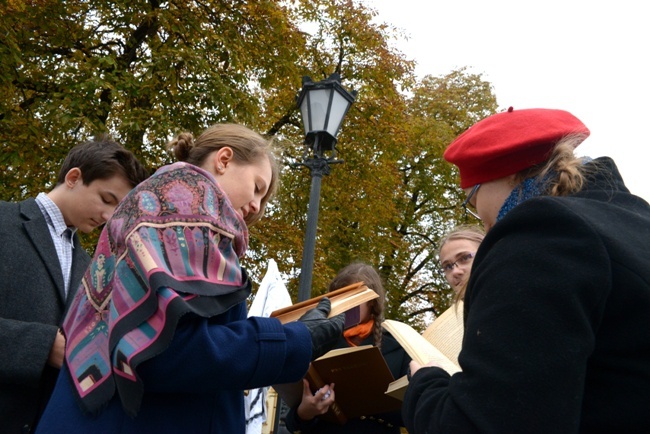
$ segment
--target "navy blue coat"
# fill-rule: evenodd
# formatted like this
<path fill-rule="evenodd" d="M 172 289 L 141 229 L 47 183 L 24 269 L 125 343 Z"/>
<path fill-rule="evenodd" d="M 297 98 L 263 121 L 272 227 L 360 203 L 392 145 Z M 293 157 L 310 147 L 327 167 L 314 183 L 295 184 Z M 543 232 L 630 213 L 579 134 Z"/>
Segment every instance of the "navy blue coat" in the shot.
<path fill-rule="evenodd" d="M 628 192 L 613 162 L 608 157 L 596 160 L 602 167 L 581 192 L 569 197 L 538 197 L 518 205 L 491 229 L 477 252 L 465 300 L 465 334 L 459 361 L 463 371 L 451 377 L 438 368 L 422 368 L 412 378 L 405 397 L 403 416 L 410 434 L 427 433 L 553 433 L 602 432 L 613 433 L 650 432 L 650 205 Z"/>
<path fill-rule="evenodd" d="M 83 413 L 75 400 L 67 369 L 62 369 L 54 393 L 37 429 L 37 434 L 101 433 L 112 434 L 173 433 L 230 434 L 245 434 L 244 398 L 243 391 L 276 383 L 295 382 L 305 375 L 311 357 L 311 337 L 305 326 L 298 322 L 282 325 L 277 319 L 253 317 L 246 320 L 246 307 L 243 301 L 224 313 L 210 319 L 191 317 L 189 313 L 179 325 L 170 346 L 161 354 L 143 363 L 137 368 L 145 387 L 141 408 L 133 419 L 125 413 L 117 395 L 112 398 L 107 407 L 94 417 Z"/>

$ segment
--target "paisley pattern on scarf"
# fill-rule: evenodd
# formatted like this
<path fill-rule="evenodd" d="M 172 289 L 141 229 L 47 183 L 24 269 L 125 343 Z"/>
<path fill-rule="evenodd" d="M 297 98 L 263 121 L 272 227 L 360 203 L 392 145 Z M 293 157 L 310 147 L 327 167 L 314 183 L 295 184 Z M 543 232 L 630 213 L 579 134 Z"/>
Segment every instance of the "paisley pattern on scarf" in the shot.
<path fill-rule="evenodd" d="M 142 397 L 143 387 L 137 373 L 137 365 L 165 350 L 172 340 L 179 317 L 188 313 L 207 318 L 220 314 L 246 299 L 250 292 L 250 281 L 238 262 L 248 246 L 247 226 L 209 173 L 186 163 L 176 163 L 162 168 L 126 196 L 102 231 L 93 260 L 84 277 L 62 327 L 67 338 L 66 361 L 82 408 L 92 414 L 101 409 L 117 391 L 127 414 L 136 415 Z"/>

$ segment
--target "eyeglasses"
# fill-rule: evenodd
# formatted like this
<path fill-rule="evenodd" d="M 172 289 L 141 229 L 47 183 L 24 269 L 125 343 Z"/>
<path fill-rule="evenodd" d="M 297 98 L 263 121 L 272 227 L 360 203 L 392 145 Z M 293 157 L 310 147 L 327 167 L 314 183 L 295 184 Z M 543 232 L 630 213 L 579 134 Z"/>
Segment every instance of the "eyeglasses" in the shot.
<path fill-rule="evenodd" d="M 471 253 L 468 253 L 463 255 L 454 262 L 446 264 L 443 264 L 440 270 L 441 273 L 446 275 L 451 273 L 455 267 L 459 267 L 469 265 L 472 261 L 475 255 L 475 251 Z"/>
<path fill-rule="evenodd" d="M 481 219 L 477 213 L 468 208 L 468 205 L 473 207 L 475 208 L 470 202 L 471 198 L 475 195 L 481 184 L 476 184 L 472 189 L 467 197 L 463 202 L 461 206 L 462 206 L 465 212 L 465 218 L 467 221 L 467 216 L 468 214 L 475 218 L 479 220 L 481 220 Z"/>

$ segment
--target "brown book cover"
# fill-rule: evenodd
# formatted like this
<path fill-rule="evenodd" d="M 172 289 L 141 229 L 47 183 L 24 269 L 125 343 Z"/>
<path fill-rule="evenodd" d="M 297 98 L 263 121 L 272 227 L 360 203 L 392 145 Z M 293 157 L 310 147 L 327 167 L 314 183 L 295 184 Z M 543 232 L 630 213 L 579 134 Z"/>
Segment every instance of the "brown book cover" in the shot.
<path fill-rule="evenodd" d="M 306 377 L 313 393 L 325 385 L 334 383 L 335 401 L 326 414 L 318 417 L 324 420 L 341 424 L 350 419 L 398 410 L 401 408 L 401 401 L 385 394 L 387 387 L 394 379 L 379 349 L 373 346 L 367 345 L 333 350 L 312 362 Z M 290 407 L 296 407 L 302 398 L 302 382 L 289 385 L 272 386 Z"/>
<path fill-rule="evenodd" d="M 329 297 L 331 304 L 331 309 L 329 318 L 345 312 L 368 301 L 378 298 L 378 294 L 374 291 L 370 289 L 362 282 L 358 282 L 344 287 L 320 296 L 315 297 L 272 312 L 270 316 L 279 319 L 283 324 L 297 320 L 306 312 L 316 307 L 319 301 L 325 297 Z"/>
<path fill-rule="evenodd" d="M 444 312 L 421 334 L 407 324 L 393 320 L 385 320 L 382 325 L 400 344 L 413 360 L 422 365 L 428 364 L 431 360 L 435 360 L 437 364 L 451 374 L 461 371 L 458 361 L 458 355 L 461 349 L 464 330 L 462 314 L 463 310 L 462 302 L 458 302 L 462 304 L 452 306 Z M 395 381 L 385 392 L 391 396 L 402 399 L 409 381 L 404 377 Z"/>

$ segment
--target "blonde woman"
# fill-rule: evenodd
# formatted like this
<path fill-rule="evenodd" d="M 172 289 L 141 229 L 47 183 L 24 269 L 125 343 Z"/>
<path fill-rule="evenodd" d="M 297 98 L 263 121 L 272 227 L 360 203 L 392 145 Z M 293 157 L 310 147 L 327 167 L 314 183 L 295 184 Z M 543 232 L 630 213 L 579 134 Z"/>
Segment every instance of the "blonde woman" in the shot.
<path fill-rule="evenodd" d="M 456 227 L 440 239 L 439 247 L 439 259 L 441 267 L 441 272 L 444 276 L 453 290 L 455 302 L 463 300 L 473 261 L 477 251 L 485 235 L 483 229 L 478 226 L 468 225 L 461 225 Z"/>

